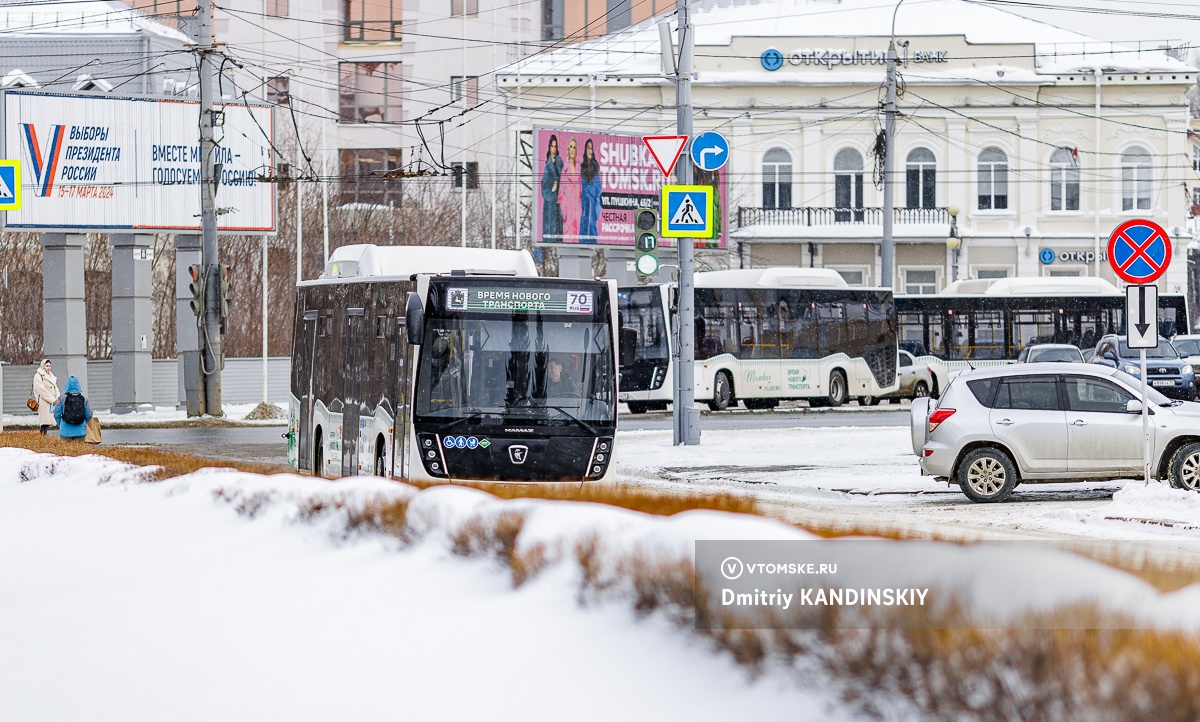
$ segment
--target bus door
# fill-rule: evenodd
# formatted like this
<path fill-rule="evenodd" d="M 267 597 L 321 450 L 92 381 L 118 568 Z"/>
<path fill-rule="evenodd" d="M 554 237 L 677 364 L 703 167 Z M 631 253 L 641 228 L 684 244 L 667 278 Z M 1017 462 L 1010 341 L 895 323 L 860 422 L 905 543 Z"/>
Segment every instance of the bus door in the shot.
<path fill-rule="evenodd" d="M 315 354 L 318 324 L 318 311 L 313 310 L 304 312 L 303 319 L 304 348 L 302 356 L 305 366 L 301 371 L 298 380 L 300 395 L 299 404 L 297 466 L 298 470 L 307 470 L 311 468 L 313 456 L 312 457 L 311 439 L 313 403 L 313 381 L 315 362 Z"/>
<path fill-rule="evenodd" d="M 405 318 L 399 318 L 394 340 L 389 349 L 393 381 L 392 397 L 394 401 L 394 418 L 392 440 L 392 461 L 391 476 L 407 479 L 409 475 L 408 442 L 409 428 L 409 415 L 408 398 L 411 385 L 412 361 L 408 344 Z"/>
<path fill-rule="evenodd" d="M 362 368 L 362 351 L 360 345 L 360 334 L 365 308 L 349 308 L 346 312 L 347 324 L 343 352 L 343 387 L 342 452 L 342 476 L 358 474 L 361 398 L 360 400 L 361 375 L 370 371 Z"/>

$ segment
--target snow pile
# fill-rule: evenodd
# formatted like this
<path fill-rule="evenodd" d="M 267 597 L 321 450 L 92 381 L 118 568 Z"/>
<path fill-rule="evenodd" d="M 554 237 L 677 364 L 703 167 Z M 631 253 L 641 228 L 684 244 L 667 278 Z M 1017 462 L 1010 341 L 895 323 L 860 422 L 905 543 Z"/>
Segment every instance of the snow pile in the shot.
<path fill-rule="evenodd" d="M 1152 481 L 1148 486 L 1141 481 L 1130 481 L 1114 494 L 1112 503 L 1104 509 L 1105 517 L 1118 517 L 1128 519 L 1170 523 L 1195 529 L 1200 529 L 1200 494 L 1185 490 L 1173 488 L 1166 482 Z"/>

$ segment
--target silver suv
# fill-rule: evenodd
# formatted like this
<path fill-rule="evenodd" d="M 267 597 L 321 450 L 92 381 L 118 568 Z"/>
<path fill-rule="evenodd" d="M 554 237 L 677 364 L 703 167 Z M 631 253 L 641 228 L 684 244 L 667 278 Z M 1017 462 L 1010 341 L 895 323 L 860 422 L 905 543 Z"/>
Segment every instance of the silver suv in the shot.
<path fill-rule="evenodd" d="M 965 495 L 975 502 L 1002 502 L 1018 483 L 1140 477 L 1142 473 L 1142 432 L 1140 380 L 1120 370 L 1093 364 L 1035 363 L 961 372 L 954 376 L 939 400 L 915 399 L 911 411 L 912 444 L 923 474 L 957 482 Z M 1152 476 L 1168 478 L 1174 487 L 1200 491 L 1200 404 L 1170 399 L 1149 388 Z"/>

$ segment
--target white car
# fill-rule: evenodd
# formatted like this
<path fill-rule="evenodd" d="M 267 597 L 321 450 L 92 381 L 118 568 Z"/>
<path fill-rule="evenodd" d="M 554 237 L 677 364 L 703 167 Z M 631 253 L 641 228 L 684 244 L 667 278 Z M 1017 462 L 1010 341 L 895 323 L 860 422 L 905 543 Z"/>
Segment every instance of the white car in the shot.
<path fill-rule="evenodd" d="M 1118 369 L 1095 364 L 1031 363 L 961 372 L 953 377 L 939 400 L 915 399 L 911 411 L 912 446 L 924 475 L 957 482 L 965 495 L 974 502 L 999 502 L 1008 497 L 1017 483 L 1055 482 L 1142 477 L 1143 454 L 1140 380 Z M 1145 400 L 1150 408 L 1151 474 L 1181 488 L 1200 492 L 1200 403 L 1170 399 L 1150 387 Z"/>

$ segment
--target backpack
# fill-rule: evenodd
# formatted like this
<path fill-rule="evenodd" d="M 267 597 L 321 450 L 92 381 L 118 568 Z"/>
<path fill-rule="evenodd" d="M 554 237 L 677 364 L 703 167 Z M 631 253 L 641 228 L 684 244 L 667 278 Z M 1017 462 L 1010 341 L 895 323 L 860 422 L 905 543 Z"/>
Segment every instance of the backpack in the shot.
<path fill-rule="evenodd" d="M 66 394 L 63 404 L 62 422 L 72 425 L 78 425 L 86 422 L 86 402 L 84 397 L 81 393 L 71 392 Z"/>

